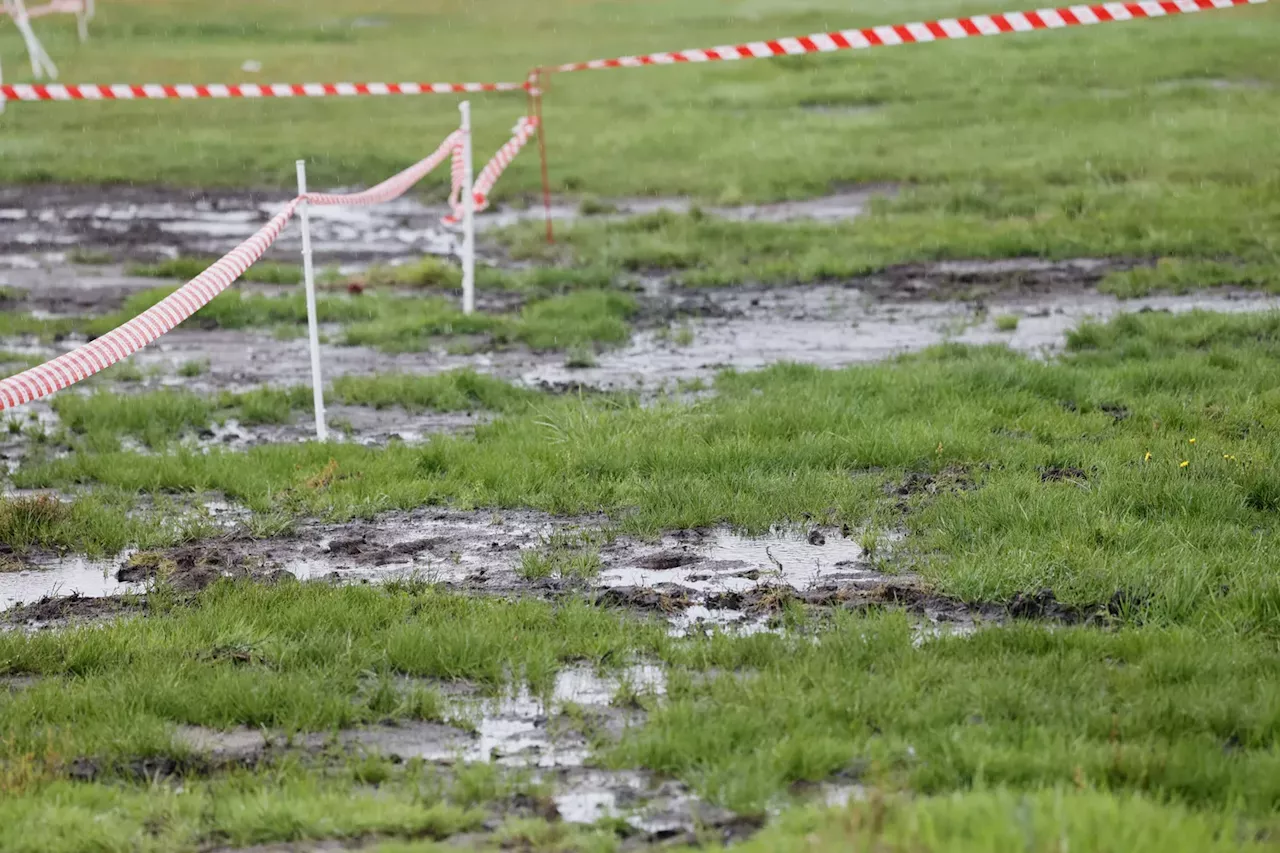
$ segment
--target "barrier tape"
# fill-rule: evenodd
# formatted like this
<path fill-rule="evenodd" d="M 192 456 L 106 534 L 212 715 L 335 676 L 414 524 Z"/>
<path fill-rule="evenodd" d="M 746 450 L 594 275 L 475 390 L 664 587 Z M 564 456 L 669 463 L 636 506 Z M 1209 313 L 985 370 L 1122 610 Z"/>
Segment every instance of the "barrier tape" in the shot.
<path fill-rule="evenodd" d="M 724 46 L 562 64 L 554 69 L 562 72 L 774 57 L 939 41 L 1171 16 L 1210 10 L 1262 4 L 1269 0 L 1145 0 L 1137 2 L 1082 5 L 837 31 Z M 533 82 L 519 83 L 383 83 L 225 84 L 0 85 L 0 101 L 136 100 L 264 98 L 446 94 L 534 90 Z M 56 6 L 79 6 L 78 0 L 53 0 L 40 11 Z"/>
<path fill-rule="evenodd" d="M 453 213 L 442 218 L 442 223 L 446 225 L 455 225 L 462 221 L 464 214 L 462 208 L 461 199 L 466 169 L 464 148 L 460 145 L 455 147 L 452 155 L 451 170 L 451 190 L 447 202 Z"/>
<path fill-rule="evenodd" d="M 461 135 L 456 132 L 449 136 L 433 154 L 369 190 L 349 195 L 315 193 L 295 198 L 257 232 L 228 253 L 202 273 L 148 310 L 106 334 L 50 361 L 0 381 L 0 411 L 24 404 L 62 390 L 119 362 L 146 346 L 190 317 L 233 283 L 274 244 L 303 201 L 319 205 L 367 205 L 389 201 L 398 197 L 442 163 L 459 144 Z"/>
<path fill-rule="evenodd" d="M 513 137 L 500 148 L 481 171 L 473 187 L 474 209 L 477 213 L 488 208 L 490 193 L 505 170 L 537 131 L 538 119 L 532 115 L 521 118 L 512 131 Z M 462 220 L 463 214 L 460 201 L 464 170 L 460 147 L 454 156 L 453 171 L 453 186 L 449 201 L 453 214 L 444 218 L 442 222 L 447 225 L 456 225 Z"/>
<path fill-rule="evenodd" d="M 33 102 L 40 101 L 89 101 L 122 100 L 302 98 L 407 95 L 523 91 L 525 83 L 308 83 L 304 84 L 212 84 L 206 85 L 184 84 L 169 85 L 157 84 L 132 85 L 128 84 L 98 85 L 26 84 L 0 85 L 0 100 Z"/>
<path fill-rule="evenodd" d="M 560 65 L 555 70 L 566 72 L 612 68 L 763 58 L 843 50 L 853 50 L 1020 32 L 1052 29 L 1168 16 L 1264 3 L 1268 0 L 1151 0 L 1147 2 L 1109 3 L 989 15 L 839 31 L 710 48 L 603 59 Z"/>

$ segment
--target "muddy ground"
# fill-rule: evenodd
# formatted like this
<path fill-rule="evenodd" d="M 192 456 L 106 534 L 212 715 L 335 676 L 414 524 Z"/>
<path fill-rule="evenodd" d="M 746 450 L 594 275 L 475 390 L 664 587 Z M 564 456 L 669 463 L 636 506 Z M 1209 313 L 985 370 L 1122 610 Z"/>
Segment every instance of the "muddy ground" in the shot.
<path fill-rule="evenodd" d="M 0 188 L 0 254 L 23 254 L 35 251 L 109 251 L 118 258 L 219 254 L 263 225 L 293 197 L 282 191 L 179 190 L 141 186 L 92 187 L 57 185 Z M 395 258 L 414 253 L 444 254 L 457 251 L 457 233 L 440 225 L 449 208 L 408 197 L 374 207 L 314 207 L 311 216 L 315 249 L 319 258 L 351 261 Z M 893 195 L 895 187 L 878 185 L 850 189 L 818 199 L 736 207 L 701 207 L 708 214 L 738 221 L 845 220 L 862 215 L 875 198 Z M 687 198 L 635 198 L 585 204 L 569 200 L 554 199 L 549 212 L 555 221 L 572 221 L 591 209 L 597 218 L 613 218 L 665 211 L 685 213 L 695 206 Z M 480 233 L 524 221 L 541 221 L 547 213 L 541 205 L 499 206 L 477 215 L 477 229 Z M 295 227 L 285 232 L 267 256 L 295 261 L 300 250 L 300 235 Z"/>
<path fill-rule="evenodd" d="M 1278 298 L 1228 290 L 1122 301 L 1095 291 L 1103 275 L 1145 261 L 1012 259 L 906 265 L 847 282 L 790 287 L 686 289 L 656 277 L 637 282 L 640 311 L 631 343 L 600 353 L 593 367 L 570 367 L 563 353 L 534 353 L 518 348 L 462 354 L 442 348 L 399 355 L 329 343 L 321 347 L 325 378 L 399 371 L 418 374 L 468 368 L 545 390 L 640 390 L 643 399 L 712 379 L 723 368 L 754 369 L 785 360 L 834 367 L 877 360 L 943 342 L 1002 343 L 1035 355 L 1059 350 L 1066 332 L 1084 319 L 1144 310 L 1258 311 L 1280 306 Z M 192 192 L 140 187 L 101 188 L 42 186 L 0 190 L 0 309 L 52 314 L 95 314 L 117 309 L 129 293 L 156 287 L 157 280 L 129 275 L 124 259 L 220 252 L 258 227 L 286 197 L 283 193 Z M 257 561 L 299 577 L 374 580 L 393 575 L 422 574 L 468 589 L 489 592 L 530 591 L 510 560 L 560 528 L 602 523 L 505 513 L 492 525 L 486 517 L 409 515 L 341 529 L 319 528 L 300 540 L 228 544 L 236 561 Z M 852 545 L 828 535 L 826 547 L 783 562 L 780 577 L 761 550 L 811 547 L 786 540 L 738 544 L 744 550 L 720 559 L 727 532 L 673 533 L 659 544 L 619 540 L 604 550 L 605 571 L 594 587 L 669 588 L 684 613 L 716 609 L 719 621 L 742 619 L 736 607 L 707 608 L 758 583 L 807 590 L 835 581 L 864 592 L 890 580 L 867 573 Z M 124 393 L 179 387 L 199 393 L 309 384 L 310 362 L 305 339 L 280 339 L 268 331 L 205 329 L 191 321 L 131 358 L 141 378 L 87 383 Z M 438 224 L 443 209 L 404 198 L 384 207 L 316 210 L 316 244 L 322 257 L 357 270 L 371 258 L 391 262 L 455 250 L 455 235 Z M 329 410 L 338 438 L 378 446 L 394 439 L 416 443 L 441 432 L 466 432 L 491 417 L 483 412 L 425 413 L 335 405 Z M 31 572 L 0 576 L 0 607 L 31 603 L 51 594 L 109 595 L 122 591 L 111 566 L 67 558 Z M 858 217 L 872 198 L 894 192 L 892 187 L 868 187 L 812 201 L 712 211 L 736 219 L 836 219 Z M 312 429 L 308 416 L 283 425 L 214 424 L 185 439 L 197 445 L 233 447 L 307 439 Z M 56 432 L 59 420 L 47 403 L 37 402 L 9 416 L 18 429 L 0 431 L 0 461 L 14 469 L 39 435 Z M 596 205 L 610 216 L 689 207 L 687 199 L 647 199 Z M 52 357 L 80 341 L 2 340 L 0 350 L 36 358 Z M 483 227 L 502 225 L 541 212 L 508 208 L 481 216 Z M 680 552 L 699 557 L 690 564 L 645 571 L 647 558 Z M 480 292 L 481 309 L 512 310 L 519 295 Z M 229 530 L 244 519 L 239 509 L 218 509 Z M 554 212 L 563 219 L 579 215 L 577 205 L 557 202 Z M 1016 315 L 1017 329 L 1000 332 L 993 317 Z M 179 374 L 190 361 L 208 366 L 198 377 Z M 242 283 L 236 286 L 274 294 L 288 288 Z M 285 241 L 276 255 L 292 261 L 298 248 Z M 533 586 L 547 592 L 565 584 L 552 578 Z M 340 542 L 363 538 L 369 543 L 343 551 Z M 111 263 L 82 263 L 90 255 L 112 256 Z M 332 341 L 341 339 L 337 327 L 324 330 Z M 62 393 L 89 393 L 83 385 Z"/>
<path fill-rule="evenodd" d="M 1006 601 L 966 603 L 935 596 L 900 546 L 902 531 L 875 531 L 883 547 L 867 555 L 859 532 L 816 522 L 750 539 L 724 528 L 669 531 L 651 539 L 617 534 L 614 520 L 602 517 L 563 518 L 530 511 L 470 512 L 429 508 L 340 525 L 305 522 L 289 535 L 256 540 L 243 533 L 247 513 L 216 495 L 191 497 L 224 532 L 218 539 L 156 553 L 127 553 L 105 560 L 0 551 L 0 561 L 17 571 L 0 571 L 0 630 L 38 630 L 147 614 L 147 592 L 157 583 L 188 596 L 225 576 L 260 583 L 432 582 L 469 595 L 583 597 L 666 621 L 673 636 L 721 628 L 745 633 L 777 630 L 783 608 L 802 607 L 819 614 L 837 609 L 900 608 L 912 618 L 919 643 L 1016 618 L 1103 623 L 1127 601 L 1099 602 L 1088 608 L 1065 608 L 1047 591 Z M 459 354 L 440 349 L 393 355 L 362 347 L 321 346 L 326 378 L 387 372 L 431 373 L 466 367 L 543 390 L 638 390 L 644 400 L 712 379 L 722 368 L 754 369 L 785 360 L 834 367 L 882 359 L 946 341 L 1001 343 L 1032 354 L 1053 353 L 1080 320 L 1142 310 L 1258 311 L 1280 307 L 1278 299 L 1234 290 L 1118 301 L 1095 290 L 1104 274 L 1145 260 L 1023 260 L 913 264 L 847 282 L 787 288 L 682 289 L 658 277 L 637 282 L 640 314 L 630 344 L 601 353 L 592 367 L 570 368 L 564 355 L 515 349 Z M 624 817 L 633 830 L 628 847 L 714 835 L 731 841 L 760 825 L 700 801 L 685 785 L 641 770 L 604 770 L 591 760 L 592 738 L 613 737 L 644 719 L 643 702 L 615 701 L 620 694 L 661 702 L 666 672 L 643 663 L 614 675 L 573 667 L 562 672 L 550 696 L 483 697 L 465 685 L 429 685 L 448 691 L 451 720 L 376 726 L 285 740 L 272 731 L 181 729 L 187 762 L 122 768 L 147 778 L 254 765 L 292 749 L 320 761 L 335 750 L 425 760 L 441 767 L 488 758 L 532 772 L 554 792 L 544 801 L 517 797 L 497 807 L 493 819 L 527 814 L 586 824 L 607 815 Z M 143 188 L 38 187 L 0 190 L 0 310 L 91 315 L 117 309 L 128 295 L 159 283 L 127 273 L 129 259 L 219 254 L 261 225 L 287 198 L 281 193 L 190 193 Z M 141 378 L 91 383 L 123 393 L 173 387 L 204 393 L 310 382 L 307 342 L 258 331 L 203 329 L 191 322 L 130 359 Z M 315 240 L 322 260 L 356 272 L 365 264 L 456 252 L 456 236 L 437 224 L 444 209 L 406 200 L 380 208 L 315 210 Z M 376 445 L 470 430 L 490 416 L 479 412 L 443 414 L 337 406 L 328 410 L 338 438 Z M 888 186 L 801 203 L 709 211 L 737 219 L 851 219 Z M 197 445 L 239 447 L 309 438 L 310 418 L 300 415 L 289 425 L 215 424 L 184 439 Z M 600 572 L 585 576 L 527 577 L 526 556 L 585 539 L 599 555 Z M 58 417 L 46 402 L 12 413 L 17 431 L 0 430 L 0 463 L 16 468 L 39 434 L 58 430 Z M 0 340 L 0 351 L 50 358 L 81 341 Z M 685 199 L 621 201 L 603 206 L 610 216 L 690 207 Z M 832 779 L 807 794 L 834 804 L 862 794 L 852 780 Z M 886 487 L 905 499 L 937 487 L 932 476 L 920 474 Z M 540 215 L 540 210 L 506 210 L 480 217 L 481 230 Z M 81 778 L 122 772 L 86 755 L 74 767 Z M 480 309 L 513 310 L 518 295 L 480 293 Z M 276 260 L 295 261 L 298 251 L 296 228 L 271 253 Z M 263 848 L 296 853 L 340 848 L 311 843 Z M 999 332 L 993 317 L 1018 316 L 1017 329 Z M 27 689 L 31 680 L 0 680 L 0 692 Z M 578 215 L 577 205 L 558 203 L 554 213 L 563 220 Z M 198 377 L 179 374 L 189 361 L 208 365 Z M 286 288 L 244 284 L 246 288 L 277 294 Z"/>
<path fill-rule="evenodd" d="M 620 534 L 607 516 L 568 518 L 528 510 L 468 511 L 433 508 L 383 514 L 374 520 L 334 524 L 307 523 L 287 536 L 252 539 L 241 526 L 246 514 L 214 499 L 215 515 L 227 532 L 217 539 L 155 552 L 131 552 L 105 560 L 43 554 L 9 554 L 22 568 L 0 575 L 0 625 L 33 629 L 145 610 L 145 595 L 154 583 L 163 583 L 179 594 L 192 594 L 225 577 L 263 583 L 340 583 L 421 582 L 460 592 L 490 596 L 581 597 L 667 620 L 673 635 L 722 628 L 748 633 L 771 629 L 783 608 L 797 604 L 818 613 L 835 608 L 856 610 L 888 606 L 904 608 L 912 615 L 920 641 L 947 634 L 967 633 L 1014 618 L 1035 618 L 1067 623 L 1105 620 L 1116 601 L 1078 609 L 1060 605 L 1048 592 L 1003 602 L 967 603 L 936 596 L 912 570 L 910 556 L 897 551 L 903 531 L 875 531 L 876 553 L 865 552 L 861 531 L 817 523 L 801 528 L 780 528 L 752 538 L 723 527 L 671 531 L 649 538 Z M 558 573 L 530 576 L 525 557 L 557 551 L 589 551 L 599 555 L 599 570 L 584 576 Z M 934 478 L 916 474 L 891 488 L 893 494 L 926 494 Z"/>

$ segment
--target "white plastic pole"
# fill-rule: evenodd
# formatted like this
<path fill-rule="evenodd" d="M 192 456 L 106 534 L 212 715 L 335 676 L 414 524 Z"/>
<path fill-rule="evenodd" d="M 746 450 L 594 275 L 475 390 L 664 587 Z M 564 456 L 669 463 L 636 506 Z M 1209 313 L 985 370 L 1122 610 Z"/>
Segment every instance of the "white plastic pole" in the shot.
<path fill-rule="evenodd" d="M 20 32 L 27 47 L 31 64 L 33 77 L 37 80 L 43 79 L 46 74 L 52 81 L 58 78 L 58 70 L 32 29 L 24 0 L 6 0 L 6 8 Z"/>
<path fill-rule="evenodd" d="M 77 28 L 79 40 L 82 44 L 87 43 L 89 36 L 88 23 L 94 13 L 93 6 L 93 0 L 82 0 L 79 11 L 76 13 L 77 23 Z"/>
<path fill-rule="evenodd" d="M 304 199 L 299 208 L 302 233 L 302 248 L 312 372 L 315 421 L 317 440 L 323 442 L 327 440 L 327 432 L 322 382 L 314 272 L 309 224 L 309 205 L 305 198 L 307 194 L 306 160 L 297 160 L 298 195 Z"/>
<path fill-rule="evenodd" d="M 473 187 L 473 167 L 470 104 L 466 100 L 460 104 L 464 170 L 462 193 L 464 239 L 462 253 L 463 281 L 463 311 L 465 315 L 473 314 L 475 307 L 475 228 L 474 221 L 475 207 Z"/>

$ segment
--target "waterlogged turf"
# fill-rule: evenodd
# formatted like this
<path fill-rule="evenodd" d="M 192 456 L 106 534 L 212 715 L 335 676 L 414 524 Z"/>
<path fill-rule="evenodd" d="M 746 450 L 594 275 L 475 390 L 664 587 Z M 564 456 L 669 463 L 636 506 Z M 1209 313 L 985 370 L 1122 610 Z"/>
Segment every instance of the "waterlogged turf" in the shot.
<path fill-rule="evenodd" d="M 555 800 L 567 777 L 506 767 L 477 793 L 465 770 L 389 756 L 353 732 L 445 730 L 466 741 L 477 722 L 457 709 L 456 695 L 548 694 L 560 670 L 581 665 L 611 673 L 641 662 L 662 667 L 664 693 L 619 692 L 604 719 L 562 702 L 548 705 L 548 731 L 577 730 L 604 775 L 645 770 L 687 786 L 698 807 L 683 830 L 710 843 L 751 834 L 772 808 L 785 811 L 751 842 L 761 849 L 1004 849 L 1012 832 L 1031 850 L 1052 850 L 1064 838 L 1092 849 L 1264 849 L 1276 832 L 1280 593 L 1275 576 L 1276 366 L 1280 317 L 1147 313 L 1078 328 L 1061 358 L 1034 361 L 999 347 L 946 346 L 886 363 L 833 371 L 790 365 L 720 377 L 709 397 L 638 402 L 628 397 L 541 395 L 467 372 L 434 377 L 346 377 L 342 398 L 360 405 L 490 408 L 499 418 L 468 437 L 435 437 L 424 446 L 272 445 L 241 452 L 186 448 L 181 436 L 228 412 L 286 416 L 306 395 L 264 391 L 209 400 L 171 391 L 149 394 L 146 420 L 111 394 L 55 399 L 64 426 L 11 477 L 18 487 L 90 491 L 68 502 L 26 497 L 0 503 L 0 531 L 16 557 L 50 548 L 101 553 L 215 536 L 208 524 L 156 525 L 170 499 L 220 492 L 257 513 L 248 530 L 282 529 L 310 515 L 341 519 L 430 504 L 538 508 L 565 515 L 607 514 L 609 530 L 648 533 L 726 523 L 753 531 L 808 519 L 906 537 L 879 557 L 882 570 L 916 574 L 937 594 L 968 602 L 1041 601 L 1012 614 L 1066 614 L 1052 625 L 1018 619 L 965 637 L 931 638 L 902 611 L 781 603 L 766 634 L 673 632 L 664 618 L 597 605 L 571 585 L 600 571 L 600 553 L 586 539 L 527 554 L 519 570 L 530 584 L 549 583 L 549 600 L 474 597 L 419 582 L 370 587 L 222 581 L 194 596 L 159 578 L 143 598 L 115 603 L 119 618 L 85 627 L 0 635 L 0 759 L 6 849 L 78 849 L 93 815 L 110 808 L 101 849 L 168 849 L 357 837 L 413 847 L 466 832 L 475 846 L 607 850 L 652 837 L 629 813 L 569 827 L 527 804 Z M 183 731 L 268 733 L 278 746 L 238 757 L 201 751 Z M 832 813 L 789 807 L 838 794 L 856 802 Z M 117 449 L 124 438 L 150 445 L 147 455 Z M 1095 614 L 1088 625 L 1067 626 L 1071 613 Z"/>
<path fill-rule="evenodd" d="M 350 410 L 483 413 L 461 433 L 414 442 L 217 446 L 224 423 L 277 428 L 307 419 L 306 389 L 163 390 L 128 363 L 5 424 L 11 496 L 0 501 L 0 578 L 89 554 L 147 580 L 119 598 L 46 601 L 6 614 L 0 638 L 0 849 L 20 851 L 238 851 L 271 844 L 296 853 L 334 844 L 399 853 L 452 849 L 614 851 L 669 843 L 763 851 L 1178 851 L 1275 849 L 1280 833 L 1280 585 L 1276 573 L 1280 318 L 1142 314 L 1077 329 L 1058 358 L 950 345 L 883 363 L 832 371 L 785 363 L 663 396 L 540 391 L 473 372 L 331 378 L 327 399 Z M 883 297 L 931 260 L 1096 259 L 1087 277 L 966 281 L 961 269 L 937 293 L 981 300 L 983 289 L 1096 288 L 1122 297 L 1223 286 L 1275 291 L 1278 273 L 1276 8 L 1272 5 L 1171 19 L 827 56 L 553 76 L 545 100 L 552 188 L 577 215 L 549 248 L 538 223 L 487 233 L 485 255 L 520 268 L 480 267 L 481 314 L 465 318 L 452 304 L 460 272 L 440 259 L 322 274 L 319 310 L 329 341 L 395 352 L 551 351 L 584 366 L 652 320 L 635 284 L 695 287 L 883 280 Z M 1011 9 L 980 2 L 589 2 L 378 3 L 105 3 L 84 47 L 60 18 L 35 24 L 67 82 L 225 82 L 522 79 L 530 65 Z M 213 103 L 10 104 L 0 154 L 5 181 L 290 188 L 294 159 L 307 157 L 315 186 L 370 185 L 405 166 L 457 124 L 455 97 Z M 199 555 L 235 554 L 235 535 L 286 548 L 325 521 L 422 517 L 433 508 L 525 513 L 534 545 L 508 561 L 513 586 L 465 589 L 414 579 L 369 586 L 292 581 L 265 562 L 208 572 Z M 664 537 L 653 567 L 680 563 L 680 538 L 698 529 L 847 538 L 883 589 L 812 594 L 763 584 L 733 631 L 699 626 L 674 589 L 602 590 L 615 536 Z M 207 330 L 267 329 L 296 337 L 306 319 L 293 262 L 253 271 L 255 289 L 221 295 L 192 321 Z M 4 373 L 32 363 L 30 342 L 99 335 L 171 292 L 162 286 L 103 316 L 3 312 Z M 497 147 L 526 104 L 521 95 L 473 95 L 479 158 Z M 859 199 L 840 219 L 777 222 L 753 203 L 839 194 Z M 500 205 L 534 201 L 540 176 L 530 148 L 497 186 Z M 205 261 L 183 257 L 128 268 L 128 275 L 185 280 Z M 395 549 L 376 537 L 344 543 L 372 565 Z M 927 619 L 930 608 L 972 616 L 955 636 Z M 616 216 L 661 195 L 683 212 Z M 587 698 L 560 695 L 565 680 L 610 685 Z M 1030 313 L 996 317 L 1002 335 L 1021 335 Z M 0 54 L 23 52 L 12 28 L 0 29 Z M 177 371 L 197 383 L 209 366 L 193 359 Z M 549 517 L 570 522 L 539 540 L 535 526 Z M 4 307 L 47 309 L 5 290 Z M 419 191 L 441 201 L 443 173 Z M 232 530 L 204 505 L 231 507 Z"/>
<path fill-rule="evenodd" d="M 1106 325 L 1086 325 L 1071 335 L 1068 355 L 1045 363 L 997 348 L 947 346 L 885 364 L 834 371 L 783 365 L 755 373 L 722 375 L 711 399 L 642 405 L 629 397 L 525 397 L 516 410 L 466 437 L 436 437 L 424 446 L 266 445 L 243 452 L 179 448 L 140 462 L 131 451 L 94 452 L 129 434 L 170 437 L 205 413 L 177 393 L 172 416 L 136 424 L 112 397 L 91 397 L 71 403 L 74 455 L 50 447 L 13 474 L 22 488 L 105 487 L 108 494 L 221 493 L 259 513 L 313 514 L 337 520 L 442 502 L 464 507 L 529 507 L 567 516 L 605 511 L 622 531 L 647 533 L 725 523 L 758 532 L 778 523 L 821 516 L 856 528 L 905 526 L 910 565 L 947 593 L 970 600 L 993 600 L 1048 588 L 1067 603 L 1094 605 L 1121 596 L 1132 619 L 1271 629 L 1280 613 L 1271 530 L 1280 498 L 1274 441 L 1276 316 L 1130 315 Z M 31 543 L 90 549 L 100 543 L 65 536 L 55 525 Z M 369 384 L 384 405 L 415 392 L 407 380 L 400 390 Z M 500 391 L 500 385 L 457 376 L 451 380 Z"/>
<path fill-rule="evenodd" d="M 317 300 L 317 322 L 340 325 L 336 340 L 344 345 L 368 345 L 388 352 L 423 351 L 470 335 L 488 347 L 524 346 L 536 351 L 567 350 L 571 348 L 625 344 L 631 333 L 629 321 L 636 311 L 635 297 L 623 292 L 589 289 L 531 299 L 513 313 L 483 312 L 465 315 L 450 298 L 394 296 L 375 293 L 325 296 Z M 307 320 L 305 297 L 302 293 L 277 296 L 231 290 L 217 296 L 184 326 L 224 329 L 267 328 L 287 337 L 303 334 Z M 0 314 L 0 338 L 30 337 L 49 342 L 75 334 L 99 337 L 155 305 L 173 292 L 173 288 L 159 288 L 131 295 L 120 310 L 101 315 L 53 317 L 15 312 Z"/>
<path fill-rule="evenodd" d="M 467 683 L 482 691 L 503 691 L 512 680 L 546 692 L 556 670 L 574 662 L 614 669 L 634 660 L 661 660 L 667 667 L 667 698 L 639 696 L 648 720 L 598 741 L 597 756 L 606 766 L 646 768 L 687 781 L 702 796 L 750 816 L 803 791 L 802 785 L 842 777 L 883 793 L 903 791 L 890 834 L 937 831 L 942 841 L 970 803 L 993 814 L 1025 792 L 1036 818 L 1026 832 L 1090 832 L 1094 821 L 1108 825 L 1107 793 L 1151 810 L 1248 834 L 1264 831 L 1280 794 L 1274 743 L 1277 672 L 1274 639 L 1255 635 L 1210 638 L 1190 629 L 1126 628 L 1111 632 L 1026 625 L 918 645 L 901 614 L 792 619 L 787 635 L 671 637 L 663 624 L 577 602 L 491 601 L 442 593 L 422 584 L 372 588 L 224 584 L 182 604 L 155 592 L 147 616 L 77 630 L 0 636 L 0 659 L 7 680 L 23 679 L 0 706 L 6 802 L 6 849 L 39 849 L 21 834 L 39 818 L 73 837 L 84 829 L 85 812 L 111 805 L 110 850 L 143 832 L 183 850 L 225 837 L 240 843 L 360 834 L 449 835 L 481 822 L 461 806 L 503 807 L 500 790 L 463 803 L 445 786 L 427 784 L 437 770 L 418 764 L 396 767 L 324 735 L 368 724 L 450 721 L 442 693 Z M 176 726 L 277 731 L 291 736 L 277 752 L 255 756 L 245 767 L 221 766 L 176 737 Z M 158 773 L 188 778 L 187 796 L 178 800 L 138 778 Z M 909 816 L 942 808 L 937 828 L 915 826 Z M 349 806 L 330 806 L 344 790 L 354 793 Z M 1139 821 L 1134 839 L 1157 830 Z M 1065 803 L 1084 803 L 1084 818 Z M 158 830 L 156 812 L 172 815 Z M 373 795 L 383 807 L 360 807 Z M 887 831 L 874 823 L 860 833 Z"/>

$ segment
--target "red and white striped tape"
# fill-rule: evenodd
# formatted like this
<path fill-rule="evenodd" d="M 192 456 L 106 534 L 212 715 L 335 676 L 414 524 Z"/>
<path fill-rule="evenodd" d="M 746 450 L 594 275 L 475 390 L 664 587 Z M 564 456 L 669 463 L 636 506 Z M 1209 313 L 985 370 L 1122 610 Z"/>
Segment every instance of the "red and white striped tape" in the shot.
<path fill-rule="evenodd" d="M 534 116 L 526 116 L 521 118 L 512 131 L 513 137 L 500 148 L 482 170 L 473 187 L 474 209 L 477 213 L 488 208 L 490 194 L 497 181 L 527 143 L 537 133 L 538 119 Z M 453 214 L 441 220 L 448 225 L 456 225 L 463 217 L 460 201 L 463 179 L 461 149 L 454 157 L 453 188 L 449 199 Z"/>
<path fill-rule="evenodd" d="M 519 91 L 525 90 L 525 83 L 326 83 L 282 84 L 199 85 L 191 84 L 164 85 L 160 84 L 131 85 L 127 84 L 99 85 L 28 84 L 0 85 L 0 100 L 23 101 L 75 101 L 134 100 L 300 98 L 438 94 Z"/>
<path fill-rule="evenodd" d="M 464 215 L 461 202 L 462 192 L 466 176 L 466 169 L 465 152 L 462 145 L 457 145 L 453 151 L 451 166 L 451 189 L 447 204 L 453 212 L 442 219 L 442 223 L 448 225 L 454 225 L 460 222 Z"/>
<path fill-rule="evenodd" d="M 1265 3 L 1269 0 L 1144 0 L 1137 2 L 1082 5 L 837 31 L 709 48 L 647 54 L 564 64 L 554 70 L 565 72 L 610 68 L 738 60 L 900 45 L 1154 18 Z M 448 94 L 534 90 L 533 82 L 392 83 L 220 84 L 71 85 L 51 84 L 0 85 L 0 101 L 215 99 Z M 69 11 L 79 7 L 78 0 L 55 0 L 39 9 L 45 15 L 54 7 Z"/>
<path fill-rule="evenodd" d="M 398 197 L 440 164 L 458 144 L 460 135 L 456 132 L 448 137 L 432 155 L 371 189 L 351 195 L 315 194 L 295 198 L 258 231 L 194 279 L 148 310 L 110 332 L 46 363 L 0 381 L 0 411 L 47 396 L 85 379 L 128 357 L 186 320 L 232 284 L 274 243 L 303 202 L 324 205 L 366 205 L 389 201 Z"/>
<path fill-rule="evenodd" d="M 1264 3 L 1268 0 L 1145 0 L 1141 2 L 1083 5 L 1039 10 L 837 31 L 726 46 L 605 59 L 561 65 L 556 70 L 564 72 L 612 68 L 750 59 L 858 49 L 1070 27 L 1168 16 Z"/>

